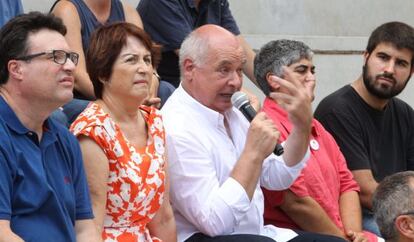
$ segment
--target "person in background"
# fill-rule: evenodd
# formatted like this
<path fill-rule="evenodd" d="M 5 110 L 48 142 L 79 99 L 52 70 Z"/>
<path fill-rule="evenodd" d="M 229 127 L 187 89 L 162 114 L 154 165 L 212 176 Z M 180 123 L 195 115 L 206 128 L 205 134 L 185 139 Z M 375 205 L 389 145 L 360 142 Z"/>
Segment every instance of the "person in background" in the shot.
<path fill-rule="evenodd" d="M 143 29 L 141 20 L 138 14 L 133 7 L 126 3 L 116 0 L 57 0 L 51 8 L 51 13 L 63 19 L 64 24 L 68 27 L 68 31 L 65 37 L 71 47 L 78 53 L 80 53 L 79 64 L 76 69 L 75 74 L 75 99 L 70 103 L 66 105 L 62 108 L 67 117 L 69 124 L 72 123 L 79 113 L 85 109 L 90 100 L 94 100 L 95 96 L 92 83 L 86 69 L 85 60 L 85 54 L 89 48 L 90 38 L 95 29 L 100 26 L 116 22 L 123 21 L 131 23 Z M 152 99 L 149 101 L 154 104 L 157 104 L 161 101 L 156 97 L 158 88 L 158 78 L 154 75 L 150 92 Z"/>
<path fill-rule="evenodd" d="M 206 24 L 213 24 L 221 26 L 236 35 L 242 46 L 245 52 L 247 61 L 245 66 L 243 67 L 243 71 L 249 79 L 255 83 L 253 72 L 253 66 L 254 52 L 240 33 L 238 26 L 230 11 L 228 0 L 179 0 L 175 1 L 165 0 L 140 0 L 137 9 L 142 19 L 145 29 L 156 43 L 163 46 L 161 62 L 158 68 L 158 72 L 162 80 L 166 80 L 176 87 L 180 84 L 179 60 L 178 55 L 180 47 L 185 37 L 196 28 Z"/>
<path fill-rule="evenodd" d="M 414 171 L 405 171 L 403 172 L 398 172 L 383 179 L 378 186 L 373 196 L 373 207 L 374 215 L 382 235 L 386 240 L 386 242 L 414 242 L 414 182 Z"/>
<path fill-rule="evenodd" d="M 364 63 L 361 76 L 351 84 L 345 86 L 326 97 L 320 102 L 315 112 L 315 116 L 334 137 L 346 159 L 348 168 L 352 171 L 354 178 L 360 186 L 360 200 L 363 210 L 363 228 L 380 235 L 379 231 L 372 214 L 372 196 L 379 182 L 388 175 L 401 171 L 414 170 L 414 111 L 409 105 L 396 97 L 406 86 L 414 70 L 414 29 L 405 23 L 397 22 L 390 22 L 381 25 L 374 30 L 369 38 L 367 47 L 364 54 Z"/>
<path fill-rule="evenodd" d="M 68 102 L 73 98 L 74 72 L 79 56 L 69 46 L 64 37 L 66 29 L 61 20 L 51 15 L 46 15 L 36 12 L 32 12 L 14 17 L 0 29 L 0 229 L 0 241 L 14 242 L 21 241 L 101 241 L 93 222 L 93 217 L 88 188 L 79 145 L 75 138 L 67 129 L 48 117 L 58 107 Z"/>
<path fill-rule="evenodd" d="M 103 241 L 176 241 L 175 222 L 169 200 L 169 192 L 165 143 L 165 136 L 162 118 L 158 110 L 152 107 L 142 105 L 147 98 L 152 79 L 154 67 L 158 61 L 159 53 L 158 49 L 153 46 L 149 37 L 143 30 L 132 24 L 122 22 L 99 27 L 92 36 L 86 59 L 86 67 L 93 84 L 97 100 L 90 103 L 86 109 L 82 112 L 71 126 L 71 131 L 78 137 L 84 159 L 91 194 L 96 226 L 102 233 Z"/>
<path fill-rule="evenodd" d="M 263 188 L 265 199 L 265 209 L 264 216 L 265 222 L 282 227 L 320 233 L 335 235 L 350 241 L 377 241 L 377 236 L 368 232 L 362 232 L 362 226 L 361 211 L 358 194 L 359 188 L 351 173 L 347 167 L 346 162 L 339 148 L 334 139 L 323 127 L 319 122 L 313 119 L 311 128 L 310 141 L 310 158 L 300 175 L 288 189 L 281 191 L 271 191 Z M 267 97 L 264 102 L 263 110 L 274 123 L 281 134 L 280 141 L 285 141 L 294 128 L 288 112 L 284 110 L 285 102 L 276 103 L 268 95 L 273 92 L 277 92 L 287 95 L 291 94 L 289 90 L 275 83 L 274 76 L 280 77 L 293 84 L 298 83 L 305 88 L 310 99 L 314 101 L 314 90 L 316 81 L 312 50 L 303 42 L 292 40 L 276 40 L 265 44 L 256 55 L 254 63 L 256 79 L 262 91 Z"/>
<path fill-rule="evenodd" d="M 23 13 L 23 9 L 22 5 L 21 0 L 3 0 L 1 1 L 0 2 L 0 28 L 7 22 L 12 18 L 18 15 L 19 14 Z"/>

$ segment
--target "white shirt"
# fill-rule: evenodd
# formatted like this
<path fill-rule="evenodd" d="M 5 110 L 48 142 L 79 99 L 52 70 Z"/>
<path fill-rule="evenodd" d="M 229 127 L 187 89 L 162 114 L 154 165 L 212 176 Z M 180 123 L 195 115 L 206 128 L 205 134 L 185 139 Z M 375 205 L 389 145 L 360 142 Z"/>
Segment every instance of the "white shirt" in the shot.
<path fill-rule="evenodd" d="M 264 161 L 261 176 L 251 202 L 243 187 L 234 179 L 229 176 L 244 147 L 249 123 L 235 107 L 227 111 L 225 115 L 230 127 L 232 138 L 227 135 L 223 115 L 202 105 L 192 97 L 180 86 L 168 99 L 162 110 L 167 137 L 171 202 L 173 207 L 177 227 L 178 241 L 183 241 L 195 233 L 200 232 L 210 236 L 237 234 L 259 234 L 277 238 L 277 228 L 273 226 L 263 226 L 264 200 L 260 185 L 271 190 L 280 190 L 288 188 L 298 176 L 309 156 L 309 150 L 301 162 L 293 167 L 286 166 L 282 158 L 272 154 Z"/>

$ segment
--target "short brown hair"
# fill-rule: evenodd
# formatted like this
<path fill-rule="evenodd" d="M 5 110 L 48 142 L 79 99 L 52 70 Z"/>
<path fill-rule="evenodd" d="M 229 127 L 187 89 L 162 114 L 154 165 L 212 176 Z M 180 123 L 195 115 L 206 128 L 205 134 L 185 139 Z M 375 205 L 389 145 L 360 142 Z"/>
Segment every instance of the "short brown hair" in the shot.
<path fill-rule="evenodd" d="M 86 67 L 94 88 L 96 98 L 102 98 L 103 86 L 102 81 L 107 81 L 111 75 L 113 66 L 123 47 L 126 45 L 128 36 L 132 36 L 138 38 L 148 50 L 151 54 L 152 62 L 154 69 L 158 63 L 160 56 L 160 47 L 153 44 L 148 34 L 142 29 L 133 24 L 124 22 L 119 22 L 100 27 L 92 34 L 89 47 L 86 56 Z"/>

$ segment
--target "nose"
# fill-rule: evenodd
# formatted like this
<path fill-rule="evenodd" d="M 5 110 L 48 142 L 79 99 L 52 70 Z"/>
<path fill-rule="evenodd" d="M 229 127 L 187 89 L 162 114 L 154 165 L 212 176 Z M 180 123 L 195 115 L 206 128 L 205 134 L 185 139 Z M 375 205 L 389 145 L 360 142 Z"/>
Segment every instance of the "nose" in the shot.
<path fill-rule="evenodd" d="M 76 67 L 76 66 L 73 61 L 69 58 L 68 58 L 63 66 L 64 70 L 67 71 L 73 72 Z"/>
<path fill-rule="evenodd" d="M 306 77 L 306 81 L 308 82 L 312 81 L 313 82 L 317 81 L 316 80 L 315 74 L 311 72 L 309 72 Z"/>
<path fill-rule="evenodd" d="M 389 73 L 394 74 L 395 70 L 395 61 L 393 60 L 391 60 L 386 63 L 385 64 L 383 71 L 387 73 Z"/>
<path fill-rule="evenodd" d="M 240 89 L 242 85 L 242 80 L 243 76 L 242 72 L 237 71 L 233 71 L 232 75 L 228 78 L 230 78 L 228 84 L 235 87 L 238 91 L 239 87 Z"/>
<path fill-rule="evenodd" d="M 151 73 L 153 72 L 152 65 L 145 62 L 146 61 L 141 60 L 141 62 L 140 60 L 138 64 L 137 62 L 137 72 L 140 73 Z"/>

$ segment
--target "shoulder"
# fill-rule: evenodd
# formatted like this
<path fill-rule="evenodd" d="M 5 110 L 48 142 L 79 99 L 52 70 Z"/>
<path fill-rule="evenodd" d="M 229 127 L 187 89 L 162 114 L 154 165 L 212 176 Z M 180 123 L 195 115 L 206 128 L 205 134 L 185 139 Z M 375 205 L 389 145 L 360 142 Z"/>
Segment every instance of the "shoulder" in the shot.
<path fill-rule="evenodd" d="M 320 117 L 330 113 L 341 112 L 342 112 L 351 106 L 352 106 L 353 100 L 354 100 L 352 87 L 349 85 L 347 85 L 330 94 L 324 98 L 322 100 L 318 105 L 315 111 L 315 116 L 319 119 Z"/>
<path fill-rule="evenodd" d="M 120 2 L 122 5 L 124 11 L 125 17 L 125 21 L 136 25 L 137 26 L 141 28 L 143 28 L 143 26 L 142 21 L 138 12 L 135 8 L 126 2 L 121 2 L 120 0 Z"/>
<path fill-rule="evenodd" d="M 68 0 L 61 0 L 57 2 L 51 12 L 57 16 L 60 16 L 66 14 L 76 14 L 77 16 L 78 12 L 77 9 L 74 3 Z"/>
<path fill-rule="evenodd" d="M 59 0 L 54 7 L 51 12 L 52 13 L 56 16 L 62 19 L 67 28 L 72 28 L 77 25 L 80 26 L 80 20 L 79 13 L 76 6 L 75 7 L 74 3 L 68 0 Z"/>

